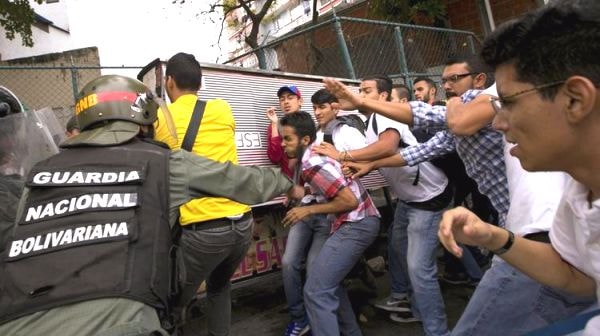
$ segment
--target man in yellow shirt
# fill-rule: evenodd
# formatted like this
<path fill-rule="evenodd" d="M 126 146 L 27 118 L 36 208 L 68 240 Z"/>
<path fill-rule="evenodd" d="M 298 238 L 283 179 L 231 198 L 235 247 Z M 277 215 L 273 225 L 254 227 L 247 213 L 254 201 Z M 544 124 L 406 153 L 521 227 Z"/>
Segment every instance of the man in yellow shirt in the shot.
<path fill-rule="evenodd" d="M 180 207 L 180 223 L 182 230 L 180 245 L 180 259 L 184 268 L 181 281 L 183 287 L 178 306 L 185 307 L 193 298 L 202 281 L 207 280 L 207 308 L 208 330 L 210 335 L 229 335 L 231 312 L 230 279 L 245 255 L 250 244 L 253 222 L 251 209 L 247 206 L 222 197 L 206 197 L 190 201 Z M 195 106 L 199 100 L 197 94 L 201 86 L 201 66 L 192 54 L 178 53 L 167 62 L 165 83 L 167 94 L 172 103 L 168 106 L 177 132 L 177 141 L 170 136 L 163 113 L 159 111 L 158 121 L 155 127 L 155 139 L 167 143 L 171 149 L 181 148 L 186 133 L 190 124 Z M 235 139 L 235 121 L 229 104 L 221 98 L 207 101 L 197 134 L 193 143 L 192 152 L 220 162 L 230 161 L 237 164 L 237 155 Z"/>

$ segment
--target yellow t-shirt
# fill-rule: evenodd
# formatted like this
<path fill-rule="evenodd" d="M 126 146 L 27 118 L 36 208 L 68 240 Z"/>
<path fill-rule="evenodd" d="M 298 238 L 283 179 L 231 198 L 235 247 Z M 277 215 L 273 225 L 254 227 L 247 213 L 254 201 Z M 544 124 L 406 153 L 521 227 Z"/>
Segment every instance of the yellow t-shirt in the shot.
<path fill-rule="evenodd" d="M 230 106 L 225 100 L 217 99 L 207 101 L 205 110 L 193 148 L 193 152 L 220 162 L 230 161 L 237 164 L 237 154 L 235 138 L 235 121 Z M 180 207 L 180 221 L 181 225 L 241 214 L 250 210 L 249 206 L 219 197 L 205 197 L 188 202 Z M 158 111 L 158 119 L 155 125 L 155 139 L 164 142 L 172 149 L 180 149 L 193 112 L 195 102 L 199 98 L 195 95 L 189 94 L 181 96 L 173 103 L 168 106 L 176 128 L 178 138 L 177 143 L 170 135 L 161 110 Z"/>

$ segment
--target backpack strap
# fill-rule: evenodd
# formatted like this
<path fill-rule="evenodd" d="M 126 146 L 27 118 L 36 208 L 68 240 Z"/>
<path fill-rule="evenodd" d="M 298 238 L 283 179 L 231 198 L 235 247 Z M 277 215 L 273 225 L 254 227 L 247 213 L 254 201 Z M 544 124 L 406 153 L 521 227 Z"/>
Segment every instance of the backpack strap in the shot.
<path fill-rule="evenodd" d="M 369 117 L 366 122 L 366 123 L 368 127 L 369 120 L 372 116 L 373 119 L 372 124 L 372 128 L 375 134 L 378 135 L 378 131 L 376 117 L 376 113 L 372 113 Z M 414 186 L 418 185 L 420 178 L 420 167 L 418 163 L 417 166 L 417 171 L 414 179 L 412 185 Z M 400 148 L 405 148 L 410 146 L 401 139 L 399 145 Z"/>
<path fill-rule="evenodd" d="M 335 146 L 332 135 L 334 130 L 339 126 L 340 126 L 344 123 L 343 122 L 336 118 L 335 118 L 327 124 L 326 128 L 323 131 L 324 135 L 323 136 L 323 141 L 331 144 Z"/>
<path fill-rule="evenodd" d="M 196 138 L 199 130 L 200 125 L 202 120 L 206 105 L 206 102 L 201 100 L 197 100 L 194 109 L 191 119 L 181 146 L 181 148 L 191 152 Z"/>

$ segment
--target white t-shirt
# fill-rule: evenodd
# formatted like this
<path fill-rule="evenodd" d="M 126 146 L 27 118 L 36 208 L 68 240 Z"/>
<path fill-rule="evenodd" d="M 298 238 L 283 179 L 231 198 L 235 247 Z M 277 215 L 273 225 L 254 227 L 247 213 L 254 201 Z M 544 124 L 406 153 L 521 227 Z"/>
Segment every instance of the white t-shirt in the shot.
<path fill-rule="evenodd" d="M 381 168 L 379 170 L 400 200 L 407 202 L 422 202 L 430 200 L 442 193 L 448 184 L 448 180 L 443 171 L 428 162 L 424 162 L 414 166 Z M 369 120 L 365 134 L 367 143 L 371 144 L 379 140 L 379 135 L 388 129 L 393 129 L 398 132 L 403 142 L 407 145 L 416 145 L 418 142 L 407 125 L 393 120 L 380 115 L 372 114 Z M 377 126 L 377 134 L 374 130 L 373 123 L 376 118 Z M 417 184 L 413 185 L 418 171 L 419 179 Z M 399 146 L 397 153 L 402 149 Z"/>
<path fill-rule="evenodd" d="M 523 169 L 518 159 L 510 155 L 509 151 L 513 146 L 505 141 L 504 154 L 510 204 L 505 223 L 506 228 L 521 236 L 532 233 L 543 231 L 549 231 L 554 219 L 555 214 L 566 184 L 569 179 L 567 174 L 560 172 L 528 172 Z M 481 93 L 497 97 L 496 82 Z"/>
<path fill-rule="evenodd" d="M 589 188 L 569 177 L 564 194 L 559 205 L 550 233 L 551 243 L 564 260 L 594 279 L 596 283 L 596 296 L 600 300 L 600 200 L 596 200 L 590 205 L 588 198 Z M 600 335 L 600 317 L 596 317 L 587 325 L 585 333 L 591 335 Z"/>
<path fill-rule="evenodd" d="M 554 219 L 556 211 L 566 184 L 569 179 L 567 173 L 557 172 L 528 172 L 523 169 L 518 159 L 509 154 L 509 150 L 514 146 L 505 142 L 504 152 L 510 204 L 506 219 L 505 227 L 517 234 L 522 236 L 526 234 L 544 231 L 549 231 Z"/>
<path fill-rule="evenodd" d="M 347 151 L 364 148 L 367 144 L 365 136 L 357 129 L 351 126 L 345 125 L 347 124 L 343 124 L 335 128 L 332 132 L 332 138 L 336 148 L 339 151 Z M 316 134 L 315 142 L 318 144 L 322 142 L 324 135 L 323 131 L 319 129 Z"/>

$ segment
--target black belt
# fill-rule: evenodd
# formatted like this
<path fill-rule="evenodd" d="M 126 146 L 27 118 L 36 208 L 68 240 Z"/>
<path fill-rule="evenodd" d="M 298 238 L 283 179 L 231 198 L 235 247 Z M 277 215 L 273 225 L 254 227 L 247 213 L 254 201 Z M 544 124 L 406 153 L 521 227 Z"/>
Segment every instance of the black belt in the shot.
<path fill-rule="evenodd" d="M 534 241 L 546 243 L 550 243 L 549 232 L 547 231 L 541 231 L 543 232 L 539 232 L 527 234 L 523 236 L 523 238 Z"/>
<path fill-rule="evenodd" d="M 249 211 L 245 213 L 241 217 L 237 219 L 233 219 L 226 217 L 220 218 L 199 222 L 183 225 L 182 228 L 186 230 L 192 230 L 196 231 L 213 229 L 226 227 L 230 227 L 236 223 L 248 220 L 252 217 L 252 213 L 253 212 Z"/>

